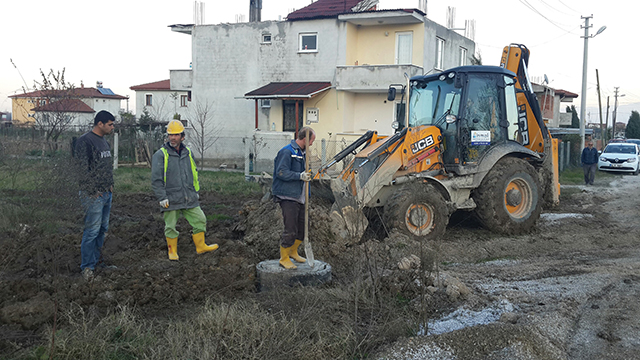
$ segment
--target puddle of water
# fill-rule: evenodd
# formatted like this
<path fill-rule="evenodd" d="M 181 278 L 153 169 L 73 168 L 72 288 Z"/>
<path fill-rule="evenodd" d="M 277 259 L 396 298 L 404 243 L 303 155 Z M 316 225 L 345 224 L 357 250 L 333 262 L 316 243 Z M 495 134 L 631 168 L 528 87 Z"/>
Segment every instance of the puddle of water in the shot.
<path fill-rule="evenodd" d="M 572 219 L 593 218 L 593 214 L 571 213 L 544 213 L 540 215 L 541 220 L 545 220 L 550 222 L 561 221 L 559 220 L 574 218 Z"/>
<path fill-rule="evenodd" d="M 513 312 L 515 308 L 513 304 L 504 299 L 497 303 L 480 311 L 472 311 L 467 309 L 461 308 L 446 316 L 438 320 L 430 321 L 427 330 L 426 335 L 436 335 L 450 332 L 468 327 L 480 325 L 484 325 L 498 321 L 503 313 L 508 312 Z M 421 329 L 419 335 L 425 335 L 424 329 Z"/>

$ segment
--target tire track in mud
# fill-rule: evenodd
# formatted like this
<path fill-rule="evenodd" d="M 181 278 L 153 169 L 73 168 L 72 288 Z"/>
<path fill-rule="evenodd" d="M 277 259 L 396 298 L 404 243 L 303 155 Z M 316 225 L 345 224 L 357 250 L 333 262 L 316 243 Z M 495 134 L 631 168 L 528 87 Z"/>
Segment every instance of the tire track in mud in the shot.
<path fill-rule="evenodd" d="M 573 359 L 636 359 L 640 357 L 640 325 L 638 321 L 640 314 L 640 277 L 635 276 L 618 277 L 593 296 L 583 305 L 578 313 L 579 315 L 574 324 L 570 341 L 568 345 L 568 358 Z"/>

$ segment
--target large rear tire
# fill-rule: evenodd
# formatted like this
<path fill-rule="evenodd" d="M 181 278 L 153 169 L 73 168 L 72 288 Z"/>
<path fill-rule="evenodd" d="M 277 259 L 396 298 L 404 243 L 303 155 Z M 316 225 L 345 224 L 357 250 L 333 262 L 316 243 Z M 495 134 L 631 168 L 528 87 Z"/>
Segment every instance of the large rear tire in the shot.
<path fill-rule="evenodd" d="M 411 184 L 400 185 L 384 208 L 384 221 L 386 226 L 391 229 L 396 229 L 407 235 L 424 237 L 428 240 L 432 240 L 440 237 L 445 232 L 449 219 L 450 214 L 449 207 L 444 199 L 438 190 L 430 184 L 415 183 Z"/>
<path fill-rule="evenodd" d="M 473 192 L 472 197 L 476 204 L 475 215 L 486 228 L 495 232 L 507 234 L 520 234 L 528 231 L 534 226 L 540 215 L 542 208 L 542 191 L 539 180 L 538 175 L 532 165 L 521 159 L 512 157 L 501 159 L 485 177 L 479 187 Z"/>

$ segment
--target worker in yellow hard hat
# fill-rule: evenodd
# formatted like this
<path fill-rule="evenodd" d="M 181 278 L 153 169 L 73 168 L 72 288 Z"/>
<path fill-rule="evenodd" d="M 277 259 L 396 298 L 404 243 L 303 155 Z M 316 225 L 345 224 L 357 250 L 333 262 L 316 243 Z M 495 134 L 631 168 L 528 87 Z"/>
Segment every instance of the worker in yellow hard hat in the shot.
<path fill-rule="evenodd" d="M 167 127 L 168 140 L 152 157 L 152 187 L 163 213 L 165 224 L 165 235 L 168 247 L 168 255 L 170 260 L 178 260 L 177 248 L 178 232 L 175 227 L 181 213 L 192 227 L 192 236 L 198 255 L 218 249 L 218 244 L 209 245 L 205 244 L 206 217 L 199 205 L 199 186 L 198 175 L 194 159 L 191 150 L 183 144 L 185 136 L 183 123 L 178 120 L 171 120 Z"/>

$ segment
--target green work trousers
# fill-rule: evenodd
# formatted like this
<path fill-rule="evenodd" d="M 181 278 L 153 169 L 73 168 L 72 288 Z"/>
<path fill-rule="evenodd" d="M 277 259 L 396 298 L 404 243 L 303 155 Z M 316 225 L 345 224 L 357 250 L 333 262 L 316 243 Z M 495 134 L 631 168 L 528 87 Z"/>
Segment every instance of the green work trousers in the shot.
<path fill-rule="evenodd" d="M 195 207 L 195 208 L 167 211 L 163 212 L 165 224 L 165 236 L 168 238 L 178 238 L 179 233 L 176 229 L 176 225 L 181 212 L 192 227 L 192 234 L 197 234 L 206 231 L 206 217 L 200 206 Z"/>

